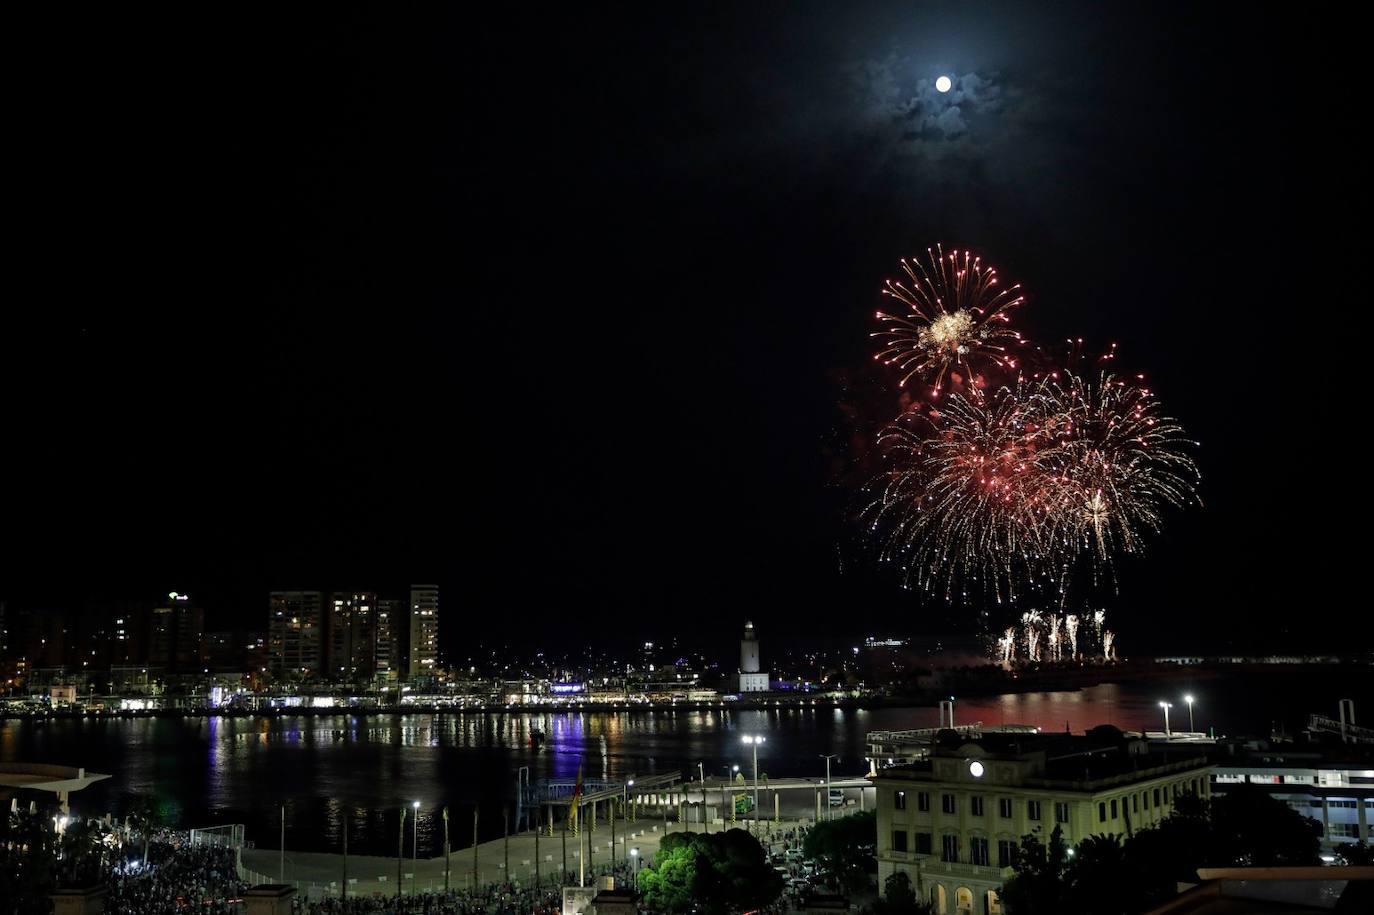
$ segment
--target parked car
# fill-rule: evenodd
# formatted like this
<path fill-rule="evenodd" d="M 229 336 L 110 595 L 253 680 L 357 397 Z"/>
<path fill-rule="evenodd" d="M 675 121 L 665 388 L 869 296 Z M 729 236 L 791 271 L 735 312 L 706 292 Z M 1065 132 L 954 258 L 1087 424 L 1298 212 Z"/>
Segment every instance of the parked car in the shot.
<path fill-rule="evenodd" d="M 844 789 L 831 788 L 828 792 L 828 802 L 830 807 L 841 807 L 846 805 L 846 799 Z"/>

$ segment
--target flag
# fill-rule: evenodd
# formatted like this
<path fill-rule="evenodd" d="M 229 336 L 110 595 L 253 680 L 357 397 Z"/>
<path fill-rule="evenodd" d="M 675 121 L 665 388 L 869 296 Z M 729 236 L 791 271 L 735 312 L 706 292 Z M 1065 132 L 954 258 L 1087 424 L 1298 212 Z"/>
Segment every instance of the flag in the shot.
<path fill-rule="evenodd" d="M 570 825 L 575 833 L 577 832 L 578 822 L 578 812 L 583 792 L 583 783 L 582 768 L 580 764 L 575 786 L 575 788 L 569 815 Z"/>

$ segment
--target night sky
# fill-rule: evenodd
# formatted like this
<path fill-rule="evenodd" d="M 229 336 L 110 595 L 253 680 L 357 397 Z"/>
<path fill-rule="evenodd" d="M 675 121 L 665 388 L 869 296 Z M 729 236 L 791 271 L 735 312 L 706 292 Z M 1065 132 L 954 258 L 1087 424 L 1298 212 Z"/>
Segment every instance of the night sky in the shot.
<path fill-rule="evenodd" d="M 404 588 L 411 580 L 441 583 L 450 653 L 477 638 L 563 645 L 599 633 L 630 641 L 679 633 L 713 645 L 747 616 L 786 639 L 947 630 L 968 612 L 903 590 L 852 549 L 852 425 L 843 406 L 873 373 L 868 337 L 882 279 L 930 243 L 975 247 L 1030 294 L 1017 325 L 1035 339 L 1120 343 L 1122 367 L 1146 372 L 1167 408 L 1199 441 L 1205 508 L 1173 513 L 1143 559 L 1122 564 L 1120 593 L 1107 606 L 1124 654 L 1245 646 L 1339 650 L 1371 625 L 1359 598 L 1365 503 L 1360 462 L 1342 459 L 1365 438 L 1360 380 L 1368 185 L 1351 29 L 1208 4 L 755 3 L 483 12 L 453 4 L 449 19 L 403 18 L 399 10 L 103 12 L 15 29 L 21 55 L 10 127 L 10 295 L 0 347 L 6 409 L 3 600 L 46 606 L 180 589 L 201 597 L 219 620 L 265 621 L 269 588 Z M 931 89 L 941 72 L 958 77 L 959 113 Z M 896 399 L 865 408 L 886 419 Z"/>

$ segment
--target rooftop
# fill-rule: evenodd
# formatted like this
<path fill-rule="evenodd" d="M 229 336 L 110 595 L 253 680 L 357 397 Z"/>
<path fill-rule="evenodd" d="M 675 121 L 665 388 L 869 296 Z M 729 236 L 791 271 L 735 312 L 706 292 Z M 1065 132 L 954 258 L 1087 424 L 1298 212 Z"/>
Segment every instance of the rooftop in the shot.
<path fill-rule="evenodd" d="M 1112 726 L 1100 726 L 1084 734 L 1056 733 L 987 733 L 971 740 L 952 731 L 938 737 L 932 746 L 930 759 L 879 770 L 877 778 L 912 776 L 919 778 L 934 771 L 938 760 L 952 758 L 973 758 L 1020 762 L 1030 767 L 1024 774 L 1029 781 L 1078 783 L 1106 781 L 1151 771 L 1183 770 L 1209 764 L 1206 748 L 1193 745 L 1153 746 L 1146 741 L 1126 734 Z"/>

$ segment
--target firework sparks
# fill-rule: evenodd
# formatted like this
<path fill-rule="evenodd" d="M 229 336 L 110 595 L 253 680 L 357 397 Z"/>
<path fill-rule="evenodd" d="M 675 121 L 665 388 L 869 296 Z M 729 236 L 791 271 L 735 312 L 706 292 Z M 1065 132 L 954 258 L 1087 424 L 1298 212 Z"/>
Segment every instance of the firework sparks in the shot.
<path fill-rule="evenodd" d="M 1030 610 L 1021 614 L 1019 624 L 1007 627 L 1002 636 L 996 639 L 995 659 L 1008 668 L 1018 663 L 1029 663 L 1077 661 L 1084 659 L 1078 652 L 1078 637 L 1081 619 L 1087 622 L 1090 645 L 1086 646 L 1087 657 L 1103 662 L 1118 661 L 1115 632 L 1105 628 L 1106 612 L 1100 610 L 1082 618 L 1072 613 L 1063 614 Z"/>
<path fill-rule="evenodd" d="M 1197 470 L 1186 450 L 1191 444 L 1176 421 L 1161 415 L 1149 390 L 1105 375 L 1094 385 L 1067 371 L 1035 381 L 1020 380 L 983 400 L 956 394 L 940 409 L 906 416 L 882 436 L 890 469 L 875 482 L 876 497 L 867 507 L 873 531 L 886 531 L 881 558 L 905 563 L 909 579 L 952 600 L 958 581 L 982 582 L 1000 600 L 1011 599 L 1024 584 L 1049 583 L 1063 596 L 1070 571 L 1086 559 L 1095 573 L 1110 568 L 1114 554 L 1138 552 L 1145 531 L 1158 531 L 1166 506 L 1182 507 L 1196 501 Z"/>
<path fill-rule="evenodd" d="M 901 386 L 917 376 L 930 383 L 933 394 L 938 397 L 952 370 L 962 368 L 967 376 L 994 365 L 1013 369 L 1016 361 L 1009 348 L 1020 343 L 1020 335 L 1009 327 L 1010 312 L 1025 301 L 1017 286 L 1000 289 L 996 270 L 967 251 L 944 252 L 938 245 L 934 251 L 927 249 L 928 265 L 915 258 L 901 261 L 907 280 L 887 280 L 882 293 L 903 303 L 908 311 L 894 315 L 880 310 L 876 316 L 885 328 L 872 334 L 882 345 L 875 358 L 902 371 Z"/>

